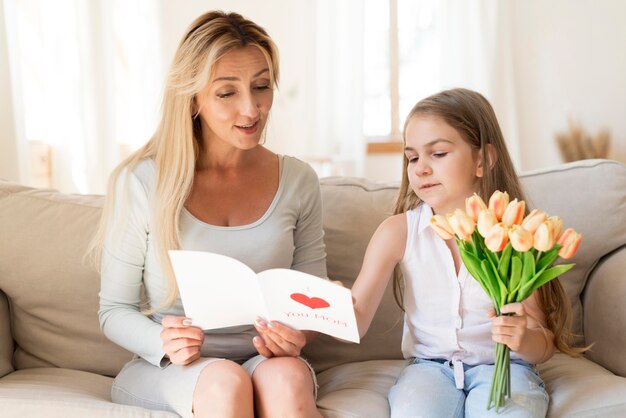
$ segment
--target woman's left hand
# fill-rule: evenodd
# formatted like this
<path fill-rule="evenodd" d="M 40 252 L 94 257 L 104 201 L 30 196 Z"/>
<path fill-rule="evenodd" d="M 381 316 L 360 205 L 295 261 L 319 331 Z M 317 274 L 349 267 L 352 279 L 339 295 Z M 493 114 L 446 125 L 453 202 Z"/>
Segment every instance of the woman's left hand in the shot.
<path fill-rule="evenodd" d="M 501 307 L 501 315 L 496 317 L 495 311 L 490 315 L 494 317 L 492 321 L 492 337 L 493 341 L 507 345 L 513 351 L 518 351 L 522 344 L 523 339 L 526 333 L 528 324 L 526 312 L 522 303 L 511 303 Z"/>
<path fill-rule="evenodd" d="M 295 357 L 299 356 L 302 349 L 305 345 L 307 341 L 305 333 L 294 329 L 275 321 L 268 322 L 263 319 L 259 318 L 255 322 L 255 327 L 260 335 L 253 338 L 253 343 L 258 352 L 265 357 Z"/>

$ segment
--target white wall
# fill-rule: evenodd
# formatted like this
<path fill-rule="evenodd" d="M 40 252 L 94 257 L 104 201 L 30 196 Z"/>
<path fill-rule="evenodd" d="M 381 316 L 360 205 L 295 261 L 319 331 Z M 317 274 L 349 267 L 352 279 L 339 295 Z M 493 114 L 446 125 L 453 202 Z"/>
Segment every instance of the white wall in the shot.
<path fill-rule="evenodd" d="M 555 132 L 567 131 L 568 116 L 579 122 L 592 134 L 603 128 L 608 128 L 612 135 L 612 148 L 611 157 L 626 163 L 626 2 L 619 0 L 550 0 L 512 1 L 513 21 L 514 62 L 521 149 L 522 170 L 527 170 L 557 164 L 561 161 L 554 139 Z"/>

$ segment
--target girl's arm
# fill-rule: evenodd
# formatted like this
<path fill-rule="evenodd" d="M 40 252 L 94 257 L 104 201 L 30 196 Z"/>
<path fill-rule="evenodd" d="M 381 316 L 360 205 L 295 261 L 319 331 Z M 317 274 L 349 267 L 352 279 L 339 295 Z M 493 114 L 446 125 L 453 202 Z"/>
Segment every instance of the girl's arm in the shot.
<path fill-rule="evenodd" d="M 500 316 L 493 319 L 492 332 L 493 341 L 505 344 L 525 361 L 534 364 L 545 362 L 553 356 L 555 349 L 553 333 L 547 328 L 545 316 L 539 302 L 536 290 L 532 295 L 521 303 L 514 303 L 503 306 L 500 312 L 514 314 L 510 316 Z"/>
<path fill-rule="evenodd" d="M 406 214 L 398 214 L 391 217 L 382 222 L 371 239 L 366 252 L 361 270 L 352 288 L 355 313 L 360 336 L 364 336 L 372 322 L 374 315 L 382 299 L 387 285 L 395 267 L 403 258 L 407 237 Z"/>

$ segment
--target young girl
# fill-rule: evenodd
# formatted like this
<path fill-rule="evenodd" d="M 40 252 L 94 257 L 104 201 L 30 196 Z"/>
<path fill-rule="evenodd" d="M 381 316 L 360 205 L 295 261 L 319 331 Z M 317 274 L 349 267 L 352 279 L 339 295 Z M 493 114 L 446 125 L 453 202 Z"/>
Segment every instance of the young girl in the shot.
<path fill-rule="evenodd" d="M 369 243 L 361 271 L 352 289 L 360 335 L 366 334 L 395 266 L 400 268 L 394 279 L 395 298 L 406 313 L 402 346 L 403 354 L 410 362 L 388 394 L 392 417 L 452 417 L 496 415 L 495 407 L 487 411 L 487 401 L 492 378 L 495 342 L 506 344 L 511 350 L 511 398 L 497 416 L 542 417 L 547 413 L 548 395 L 533 365 L 548 360 L 557 348 L 569 354 L 578 353 L 568 345 L 568 323 L 571 315 L 565 293 L 557 279 L 537 291 L 527 301 L 502 306 L 502 313 L 511 315 L 495 317 L 491 301 L 479 284 L 468 272 L 462 262 L 454 239 L 443 241 L 428 224 L 434 214 L 446 214 L 465 207 L 465 199 L 475 192 L 485 200 L 496 190 L 507 191 L 512 199 L 525 199 L 492 107 L 482 95 L 466 89 L 453 89 L 436 94 L 421 101 L 411 110 L 404 127 L 403 177 L 394 215 L 381 224 Z"/>
<path fill-rule="evenodd" d="M 326 277 L 319 180 L 310 166 L 294 158 L 277 155 L 261 145 L 279 74 L 277 47 L 263 28 L 238 14 L 214 11 L 203 14 L 192 23 L 179 44 L 165 87 L 162 116 L 156 132 L 147 144 L 121 163 L 113 173 L 97 241 L 102 265 L 99 318 L 106 337 L 137 355 L 135 359 L 126 364 L 113 383 L 111 395 L 114 402 L 174 412 L 183 417 L 271 417 L 282 416 L 321 417 L 315 405 L 316 382 L 310 367 L 299 355 L 311 334 L 259 319 L 255 325 L 205 331 L 191 325 L 192 319 L 185 316 L 167 254 L 169 248 L 211 251 L 237 258 L 257 271 L 280 267 L 290 268 Z M 142 287 L 148 300 L 146 306 L 141 304 Z M 206 280 L 229 280 L 229 277 L 210 277 Z"/>

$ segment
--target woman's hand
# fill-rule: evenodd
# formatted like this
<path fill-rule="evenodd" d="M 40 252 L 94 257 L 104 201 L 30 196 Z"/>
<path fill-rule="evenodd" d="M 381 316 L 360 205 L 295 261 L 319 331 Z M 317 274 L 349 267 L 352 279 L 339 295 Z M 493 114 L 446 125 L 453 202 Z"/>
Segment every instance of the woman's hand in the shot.
<path fill-rule="evenodd" d="M 299 356 L 302 349 L 306 344 L 307 340 L 305 333 L 294 329 L 275 321 L 268 322 L 263 319 L 259 318 L 255 322 L 255 327 L 260 335 L 253 338 L 253 343 L 258 352 L 265 357 L 295 357 Z"/>
<path fill-rule="evenodd" d="M 492 337 L 493 341 L 507 345 L 514 352 L 518 351 L 522 345 L 525 336 L 528 329 L 528 324 L 526 312 L 522 303 L 511 303 L 501 307 L 501 311 L 502 315 L 496 316 L 493 310 L 490 315 L 495 318 L 492 321 Z"/>
<path fill-rule="evenodd" d="M 191 326 L 191 320 L 185 317 L 167 315 L 163 317 L 161 324 L 164 328 L 160 335 L 163 342 L 163 349 L 173 364 L 186 365 L 194 361 L 200 357 L 200 350 L 204 337 L 203 329 Z"/>

